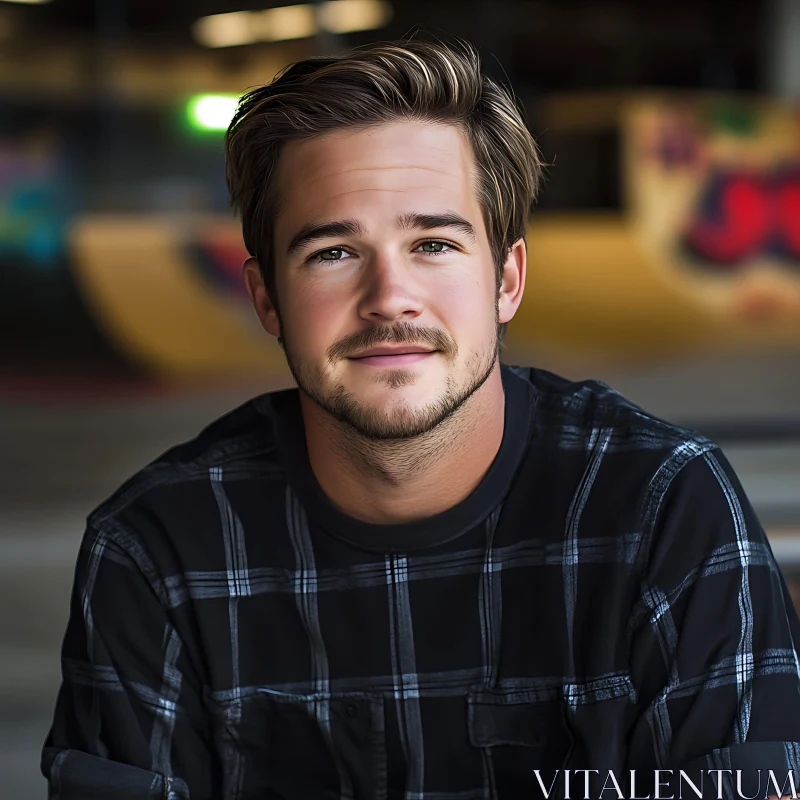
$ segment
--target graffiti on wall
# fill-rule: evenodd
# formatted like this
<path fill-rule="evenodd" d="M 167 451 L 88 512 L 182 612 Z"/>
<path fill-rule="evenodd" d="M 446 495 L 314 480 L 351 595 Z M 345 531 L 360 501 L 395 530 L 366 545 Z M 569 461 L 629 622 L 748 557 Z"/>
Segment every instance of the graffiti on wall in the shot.
<path fill-rule="evenodd" d="M 54 134 L 36 133 L 24 139 L 0 142 L 0 259 L 18 264 L 23 263 L 37 269 L 54 268 L 60 264 L 65 246 L 65 230 L 71 213 L 69 192 L 71 187 L 65 177 L 64 163 L 56 145 Z"/>
<path fill-rule="evenodd" d="M 704 97 L 690 100 L 652 100 L 639 104 L 629 118 L 628 186 L 630 193 L 630 217 L 652 259 L 672 280 L 699 301 L 740 319 L 797 319 L 800 315 L 800 117 L 793 109 L 745 99 Z"/>

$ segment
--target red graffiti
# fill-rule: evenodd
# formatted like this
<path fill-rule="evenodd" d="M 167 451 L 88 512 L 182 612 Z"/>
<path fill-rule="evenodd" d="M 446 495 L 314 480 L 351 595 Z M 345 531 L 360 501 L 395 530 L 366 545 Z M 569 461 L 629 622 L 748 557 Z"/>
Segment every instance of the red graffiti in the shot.
<path fill-rule="evenodd" d="M 723 265 L 733 265 L 760 254 L 769 254 L 780 258 L 800 260 L 800 171 L 794 170 L 773 175 L 727 174 L 714 176 L 702 194 L 699 206 L 684 235 L 684 241 L 691 251 L 705 261 Z"/>
<path fill-rule="evenodd" d="M 778 220 L 778 226 L 783 233 L 784 243 L 789 254 L 796 259 L 800 259 L 800 175 L 796 175 L 790 180 L 785 180 L 778 185 L 776 195 L 776 205 Z"/>

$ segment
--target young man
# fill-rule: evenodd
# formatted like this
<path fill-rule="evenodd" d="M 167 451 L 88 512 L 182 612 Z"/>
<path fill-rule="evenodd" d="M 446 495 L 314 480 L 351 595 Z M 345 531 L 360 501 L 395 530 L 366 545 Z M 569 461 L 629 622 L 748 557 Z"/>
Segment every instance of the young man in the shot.
<path fill-rule="evenodd" d="M 800 628 L 766 538 L 729 464 L 711 441 L 653 418 L 599 382 L 572 383 L 540 370 L 499 365 L 499 343 L 522 298 L 526 270 L 525 223 L 541 174 L 537 150 L 510 96 L 484 76 L 474 50 L 413 40 L 295 64 L 272 83 L 246 94 L 226 138 L 229 184 L 250 254 L 243 276 L 264 329 L 280 339 L 298 388 L 257 397 L 151 464 L 90 515 L 77 570 L 71 618 L 63 650 L 64 680 L 42 765 L 56 798 L 363 799 L 533 798 L 555 781 L 552 795 L 567 794 L 558 770 L 612 771 L 622 793 L 652 794 L 655 769 L 789 770 L 800 766 L 800 685 L 796 644 Z"/>

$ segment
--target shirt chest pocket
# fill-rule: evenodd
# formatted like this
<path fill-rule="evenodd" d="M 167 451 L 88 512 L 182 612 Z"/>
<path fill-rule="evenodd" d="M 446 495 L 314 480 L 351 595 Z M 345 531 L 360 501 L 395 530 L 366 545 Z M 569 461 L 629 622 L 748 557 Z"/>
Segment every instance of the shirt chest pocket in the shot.
<path fill-rule="evenodd" d="M 383 702 L 381 697 L 362 694 L 328 696 L 283 694 L 270 691 L 261 691 L 241 701 L 240 714 L 233 715 L 229 708 L 222 738 L 224 764 L 232 769 L 226 778 L 240 782 L 242 799 L 306 800 L 310 797 L 339 800 L 343 795 L 361 800 L 371 800 L 385 795 L 385 760 Z"/>
<path fill-rule="evenodd" d="M 566 721 L 565 708 L 561 701 L 539 700 L 534 692 L 519 692 L 507 693 L 488 691 L 474 691 L 468 695 L 468 727 L 470 744 L 479 750 L 484 761 L 486 775 L 491 786 L 493 799 L 544 797 L 539 782 L 547 789 L 552 785 L 557 790 L 563 783 L 559 772 L 568 763 L 573 747 L 573 738 Z M 557 797 L 556 790 L 549 796 Z"/>

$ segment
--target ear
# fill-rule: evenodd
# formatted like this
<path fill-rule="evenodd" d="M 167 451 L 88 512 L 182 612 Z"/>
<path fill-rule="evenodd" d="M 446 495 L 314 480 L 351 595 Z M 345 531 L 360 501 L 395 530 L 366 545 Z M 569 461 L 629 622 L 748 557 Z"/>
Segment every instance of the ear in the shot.
<path fill-rule="evenodd" d="M 242 271 L 244 282 L 254 308 L 262 325 L 266 332 L 273 336 L 280 337 L 280 322 L 278 312 L 269 295 L 263 279 L 259 265 L 254 257 L 250 257 L 243 264 Z"/>
<path fill-rule="evenodd" d="M 521 237 L 512 245 L 503 268 L 502 280 L 498 297 L 498 318 L 500 323 L 508 322 L 513 318 L 522 300 L 525 285 L 527 256 L 525 242 Z"/>

